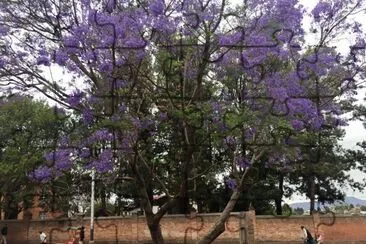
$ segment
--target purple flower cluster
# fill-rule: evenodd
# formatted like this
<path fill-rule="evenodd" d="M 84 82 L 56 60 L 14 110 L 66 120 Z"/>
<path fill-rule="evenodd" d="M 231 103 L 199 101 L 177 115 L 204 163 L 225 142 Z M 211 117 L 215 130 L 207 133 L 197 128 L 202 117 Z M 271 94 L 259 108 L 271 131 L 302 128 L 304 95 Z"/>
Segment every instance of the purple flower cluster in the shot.
<path fill-rule="evenodd" d="M 229 178 L 226 182 L 226 183 L 228 187 L 228 188 L 232 189 L 232 190 L 236 188 L 237 186 L 236 180 Z"/>
<path fill-rule="evenodd" d="M 323 18 L 328 19 L 332 17 L 334 13 L 333 12 L 332 6 L 330 2 L 328 1 L 320 1 L 311 12 L 315 20 L 318 22 Z"/>
<path fill-rule="evenodd" d="M 109 171 L 113 170 L 113 154 L 111 150 L 110 149 L 106 149 L 102 151 L 99 156 L 98 159 L 92 162 L 92 166 L 95 167 L 96 170 L 101 173 L 105 173 Z"/>
<path fill-rule="evenodd" d="M 35 179 L 33 180 L 39 181 L 44 183 L 52 179 L 53 176 L 51 168 L 50 168 L 46 166 L 40 166 L 30 174 L 30 178 Z"/>
<path fill-rule="evenodd" d="M 224 138 L 224 143 L 231 148 L 236 147 L 238 142 L 237 143 L 237 139 L 235 138 L 236 137 L 231 135 Z"/>
<path fill-rule="evenodd" d="M 304 129 L 304 122 L 300 120 L 295 119 L 291 121 L 291 126 L 292 126 L 294 130 L 300 131 Z"/>
<path fill-rule="evenodd" d="M 42 55 L 38 57 L 36 61 L 37 61 L 37 65 L 51 66 L 50 65 L 50 61 L 49 57 L 45 56 L 46 55 Z"/>
<path fill-rule="evenodd" d="M 162 14 L 163 14 L 165 8 L 164 1 L 162 0 L 154 0 L 153 2 L 152 0 L 149 6 L 149 8 L 152 14 L 156 15 L 154 16 L 158 16 Z"/>
<path fill-rule="evenodd" d="M 85 95 L 84 92 L 78 90 L 74 91 L 67 99 L 67 102 L 70 106 L 75 107 L 79 105 L 81 103 L 84 96 Z"/>
<path fill-rule="evenodd" d="M 82 114 L 83 120 L 86 125 L 91 125 L 93 123 L 94 119 L 93 113 L 91 109 L 89 108 L 84 108 L 82 112 Z"/>
<path fill-rule="evenodd" d="M 248 159 L 245 157 L 240 157 L 237 159 L 237 163 L 240 167 L 247 168 L 245 167 L 250 167 L 252 166 L 252 162 Z"/>
<path fill-rule="evenodd" d="M 0 36 L 6 36 L 8 33 L 10 29 L 9 27 L 1 25 L 0 28 Z"/>
<path fill-rule="evenodd" d="M 69 58 L 68 54 L 64 51 L 62 50 L 58 50 L 54 52 L 54 59 L 55 63 L 61 66 L 63 66 L 67 63 L 66 62 Z"/>
<path fill-rule="evenodd" d="M 46 153 L 45 159 L 49 162 L 53 163 L 56 170 L 67 170 L 71 168 L 73 164 L 71 158 L 73 154 L 73 150 L 68 148 L 64 149 L 62 148 L 60 148 L 56 150 L 47 154 Z"/>
<path fill-rule="evenodd" d="M 100 143 L 113 141 L 114 139 L 113 133 L 112 133 L 107 129 L 103 128 L 96 131 L 88 137 L 85 141 L 85 145 L 91 145 L 95 143 Z"/>
<path fill-rule="evenodd" d="M 0 58 L 0 69 L 4 68 L 5 64 L 5 60 L 2 58 Z"/>

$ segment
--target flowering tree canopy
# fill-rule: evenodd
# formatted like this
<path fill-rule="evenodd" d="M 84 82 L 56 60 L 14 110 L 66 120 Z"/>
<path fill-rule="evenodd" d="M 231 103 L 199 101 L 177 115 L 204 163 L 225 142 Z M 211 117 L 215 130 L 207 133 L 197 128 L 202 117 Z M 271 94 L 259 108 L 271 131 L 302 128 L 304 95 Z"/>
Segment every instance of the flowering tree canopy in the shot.
<path fill-rule="evenodd" d="M 279 163 L 285 166 L 302 158 L 297 147 L 304 146 L 305 138 L 326 129 L 346 125 L 342 119 L 344 99 L 350 102 L 365 72 L 359 56 L 365 45 L 361 24 L 351 18 L 363 8 L 363 1 L 320 1 L 309 14 L 297 0 L 254 1 L 246 0 L 236 6 L 224 0 L 147 1 L 85 0 L 80 1 L 20 0 L 1 2 L 0 31 L 1 37 L 0 84 L 11 91 L 38 90 L 61 105 L 76 111 L 87 128 L 85 134 L 71 134 L 66 138 L 59 138 L 58 147 L 46 157 L 55 163 L 51 167 L 42 166 L 32 175 L 40 181 L 55 177 L 61 172 L 82 166 L 117 178 L 129 172 L 136 182 L 154 243 L 164 243 L 158 222 L 166 212 L 181 201 L 187 201 L 190 182 L 210 171 L 218 160 L 225 165 L 233 193 L 221 217 L 211 231 L 200 242 L 209 243 L 224 231 L 224 224 L 235 204 L 246 176 L 252 166 L 265 153 L 268 157 L 268 165 Z M 153 179 L 155 191 L 166 195 L 169 199 L 154 215 L 146 188 L 145 167 Z M 353 36 L 349 54 L 340 54 L 334 44 L 341 33 Z M 158 174 L 160 168 L 167 164 L 177 169 L 173 180 L 169 173 Z M 308 13 L 312 19 L 310 31 L 303 28 L 303 18 Z M 60 69 L 64 72 L 62 77 L 49 76 L 49 70 Z M 309 37 L 316 44 L 308 45 Z"/>

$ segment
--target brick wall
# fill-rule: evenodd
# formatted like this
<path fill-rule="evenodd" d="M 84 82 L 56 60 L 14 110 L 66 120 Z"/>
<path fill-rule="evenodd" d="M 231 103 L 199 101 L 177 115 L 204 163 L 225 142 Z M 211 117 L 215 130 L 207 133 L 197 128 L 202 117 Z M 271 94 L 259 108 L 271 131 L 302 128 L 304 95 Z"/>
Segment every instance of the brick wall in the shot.
<path fill-rule="evenodd" d="M 263 243 L 270 241 L 286 241 L 290 243 L 299 242 L 302 234 L 300 227 L 302 225 L 308 228 L 314 236 L 318 225 L 318 232 L 322 234 L 327 244 L 328 243 L 366 243 L 366 216 L 335 216 L 335 218 L 328 216 L 318 216 L 313 218 L 312 216 L 297 216 L 285 217 L 261 216 L 256 216 L 255 233 L 255 238 L 258 242 Z"/>
<path fill-rule="evenodd" d="M 78 227 L 82 225 L 86 227 L 85 236 L 85 240 L 89 240 L 89 228 L 90 220 L 86 218 L 83 220 L 73 220 L 69 219 L 51 220 L 40 220 L 22 221 L 16 220 L 0 221 L 0 228 L 6 223 L 8 226 L 8 237 L 9 243 L 38 243 L 39 235 L 39 231 L 44 231 L 52 243 L 65 243 L 75 232 L 75 230 L 68 231 L 69 227 Z M 150 239 L 150 235 L 144 216 L 129 216 L 124 218 L 119 217 L 97 218 L 95 221 L 95 230 L 94 239 L 103 243 L 138 243 L 148 242 Z M 161 222 L 161 226 L 165 240 L 169 243 L 183 243 L 185 239 L 187 242 L 192 243 L 196 240 L 204 235 L 214 223 L 219 214 L 206 214 L 204 215 L 186 217 L 181 215 L 170 215 L 163 218 Z M 242 216 L 235 212 L 226 223 L 226 230 L 218 239 L 220 242 L 224 240 L 230 241 L 234 239 L 239 241 L 240 231 L 240 218 L 242 218 L 242 224 L 246 229 L 250 229 L 253 237 L 254 229 L 253 224 L 254 212 L 250 213 L 246 213 Z"/>
<path fill-rule="evenodd" d="M 226 230 L 218 239 L 215 243 L 239 243 L 240 236 L 247 235 L 248 244 L 253 243 L 255 237 L 257 243 L 301 243 L 301 224 L 307 227 L 314 234 L 316 225 L 321 221 L 325 223 L 329 223 L 333 220 L 328 217 L 315 218 L 308 216 L 275 217 L 271 216 L 255 216 L 253 212 L 247 212 L 242 216 L 238 213 L 234 213 L 226 223 Z M 87 218 L 83 220 L 74 220 L 66 219 L 60 220 L 4 221 L 0 221 L 0 228 L 6 223 L 9 229 L 8 237 L 9 243 L 25 244 L 38 243 L 39 235 L 39 231 L 42 230 L 48 235 L 49 240 L 53 243 L 65 243 L 72 235 L 74 231 L 66 230 L 71 226 L 76 227 L 84 225 L 86 229 L 86 240 L 89 240 L 89 225 L 90 221 Z M 97 218 L 95 222 L 95 237 L 96 243 L 140 243 L 146 243 L 151 239 L 144 216 L 130 216 L 124 217 Z M 187 217 L 180 215 L 172 215 L 164 217 L 161 222 L 164 237 L 168 243 L 184 243 L 184 239 L 189 243 L 195 243 L 196 240 L 203 236 L 214 223 L 219 214 L 204 214 L 192 217 Z M 333 226 L 320 225 L 320 232 L 324 234 L 326 243 L 366 243 L 366 217 L 358 216 L 337 216 Z"/>

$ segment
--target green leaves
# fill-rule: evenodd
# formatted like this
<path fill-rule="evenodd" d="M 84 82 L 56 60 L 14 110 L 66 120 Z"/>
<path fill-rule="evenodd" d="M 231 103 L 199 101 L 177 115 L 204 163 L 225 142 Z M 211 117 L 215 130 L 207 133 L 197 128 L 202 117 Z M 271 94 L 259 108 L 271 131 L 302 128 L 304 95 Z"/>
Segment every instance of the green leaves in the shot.
<path fill-rule="evenodd" d="M 43 102 L 35 101 L 28 97 L 17 96 L 2 100 L 3 104 L 0 108 L 0 167 L 1 194 L 10 197 L 5 199 L 3 203 L 4 211 L 10 211 L 6 216 L 16 216 L 17 213 L 9 213 L 15 209 L 10 207 L 10 205 L 20 205 L 30 193 L 32 195 L 36 186 L 30 180 L 28 176 L 36 167 L 44 163 L 43 155 L 46 148 L 50 148 L 54 145 L 55 135 L 62 135 L 62 131 L 63 121 L 55 114 L 55 110 L 48 106 Z"/>

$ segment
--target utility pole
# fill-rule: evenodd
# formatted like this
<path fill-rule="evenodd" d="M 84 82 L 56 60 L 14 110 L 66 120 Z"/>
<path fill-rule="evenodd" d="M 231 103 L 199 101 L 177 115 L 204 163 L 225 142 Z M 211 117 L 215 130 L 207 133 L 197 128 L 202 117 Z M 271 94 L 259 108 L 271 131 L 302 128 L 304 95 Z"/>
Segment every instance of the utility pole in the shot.
<path fill-rule="evenodd" d="M 91 177 L 92 177 L 91 188 L 91 205 L 90 222 L 90 239 L 89 243 L 94 243 L 94 203 L 95 185 L 95 170 L 93 167 Z"/>

